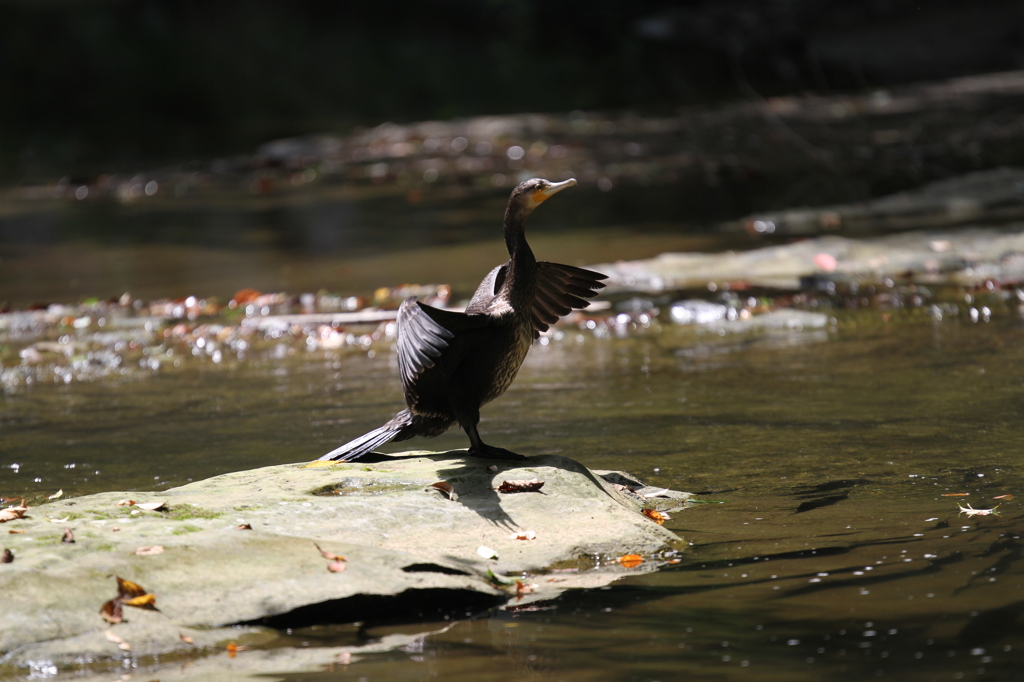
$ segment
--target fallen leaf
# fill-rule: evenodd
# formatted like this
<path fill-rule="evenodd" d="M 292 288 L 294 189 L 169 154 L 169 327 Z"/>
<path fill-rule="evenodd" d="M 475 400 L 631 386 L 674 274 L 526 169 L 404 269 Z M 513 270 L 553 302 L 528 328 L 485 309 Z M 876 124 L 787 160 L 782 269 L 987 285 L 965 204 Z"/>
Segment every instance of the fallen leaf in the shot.
<path fill-rule="evenodd" d="M 618 561 L 624 568 L 634 568 L 640 565 L 645 560 L 640 555 L 634 554 L 627 554 L 619 558 Z"/>
<path fill-rule="evenodd" d="M 0 557 L 0 562 L 5 564 L 14 562 L 14 556 L 10 549 L 4 549 Z"/>
<path fill-rule="evenodd" d="M 124 499 L 122 499 L 115 504 L 118 506 L 133 506 L 136 504 L 134 500 Z"/>
<path fill-rule="evenodd" d="M 345 561 L 345 557 L 322 549 L 315 542 L 314 545 L 320 552 L 325 559 L 332 560 L 336 560 Z"/>
<path fill-rule="evenodd" d="M 137 584 L 128 580 L 123 579 L 118 576 L 115 576 L 118 584 L 118 598 L 124 599 L 125 597 L 130 598 L 139 597 L 149 593 L 144 588 Z"/>
<path fill-rule="evenodd" d="M 544 484 L 540 479 L 535 478 L 528 480 L 521 480 L 503 481 L 501 485 L 497 488 L 499 492 L 506 493 L 531 492 L 539 491 Z"/>
<path fill-rule="evenodd" d="M 54 494 L 47 497 L 47 500 L 55 500 L 60 498 L 63 494 L 63 490 L 61 488 L 60 490 Z"/>
<path fill-rule="evenodd" d="M 179 634 L 179 637 L 182 642 L 189 644 L 194 644 L 194 641 L 192 637 L 183 634 Z"/>
<path fill-rule="evenodd" d="M 67 544 L 71 544 L 75 543 L 75 539 L 71 528 L 66 528 L 61 540 L 62 543 Z"/>
<path fill-rule="evenodd" d="M 537 535 L 535 531 L 530 530 L 526 531 L 513 532 L 510 536 L 511 539 L 518 540 L 531 540 L 536 539 Z"/>
<path fill-rule="evenodd" d="M 162 509 L 166 505 L 166 501 L 158 501 L 160 502 L 138 503 L 136 506 L 140 509 L 146 511 L 156 511 Z"/>
<path fill-rule="evenodd" d="M 14 529 L 16 530 L 9 530 L 8 533 L 11 534 L 24 534 L 25 532 L 24 530 L 20 530 Z"/>
<path fill-rule="evenodd" d="M 652 509 L 643 509 L 642 513 L 649 518 L 661 526 L 667 520 L 671 518 L 668 514 Z"/>
<path fill-rule="evenodd" d="M 229 301 L 229 306 L 232 310 L 240 305 L 248 304 L 262 295 L 259 291 L 250 288 L 246 288 L 240 290 L 234 294 L 233 298 Z"/>
<path fill-rule="evenodd" d="M 105 633 L 106 639 L 111 642 L 117 644 L 120 649 L 127 651 L 131 650 L 131 645 L 111 630 L 108 629 Z"/>
<path fill-rule="evenodd" d="M 332 561 L 332 562 L 328 564 L 327 569 L 331 572 L 339 573 L 345 571 L 347 567 L 346 561 L 342 560 Z"/>
<path fill-rule="evenodd" d="M 437 489 L 444 493 L 449 499 L 454 500 L 458 498 L 451 484 L 445 481 L 439 481 L 430 485 L 430 487 Z"/>
<path fill-rule="evenodd" d="M 59 524 L 65 523 L 70 520 L 70 516 L 68 516 L 61 519 L 46 518 L 47 522 Z"/>
<path fill-rule="evenodd" d="M 238 652 L 244 651 L 248 647 L 236 645 L 234 642 L 230 642 L 226 647 L 229 658 L 234 658 Z"/>
<path fill-rule="evenodd" d="M 122 601 L 125 606 L 130 606 L 150 610 L 156 610 L 155 603 L 156 599 L 153 594 L 146 594 Z"/>
<path fill-rule="evenodd" d="M 477 552 L 482 558 L 487 559 L 497 559 L 498 555 L 496 551 L 486 546 L 482 545 L 477 548 Z"/>
<path fill-rule="evenodd" d="M 141 556 L 147 556 L 158 555 L 164 553 L 164 547 L 159 545 L 153 546 L 145 546 L 139 547 L 135 550 L 135 554 Z"/>
<path fill-rule="evenodd" d="M 252 526 L 248 523 L 242 523 L 244 524 L 239 524 L 236 528 L 239 530 L 252 530 Z"/>
<path fill-rule="evenodd" d="M 971 493 L 949 493 L 947 494 L 941 494 L 941 496 L 967 496 Z"/>
<path fill-rule="evenodd" d="M 833 255 L 823 252 L 815 255 L 813 259 L 814 264 L 824 272 L 833 272 L 837 269 L 838 265 L 837 259 Z"/>
<path fill-rule="evenodd" d="M 496 573 L 489 569 L 488 568 L 487 575 L 488 579 L 494 584 L 503 585 L 510 585 L 517 581 L 515 579 Z"/>
<path fill-rule="evenodd" d="M 966 508 L 958 504 L 960 511 L 957 515 L 963 514 L 967 514 L 970 519 L 970 517 L 992 515 L 1001 516 L 997 510 L 999 505 L 990 509 L 974 509 L 969 503 Z"/>
<path fill-rule="evenodd" d="M 519 580 L 515 580 L 516 592 L 517 596 L 523 596 L 521 595 L 532 593 L 536 590 L 537 586 L 536 584 L 527 584 Z"/>
<path fill-rule="evenodd" d="M 99 613 L 108 623 L 115 624 L 123 622 L 123 612 L 121 602 L 119 598 L 108 601 L 103 605 Z"/>
<path fill-rule="evenodd" d="M 19 506 L 11 506 L 0 511 L 0 523 L 23 518 L 29 508 L 24 503 L 24 499 Z"/>
<path fill-rule="evenodd" d="M 670 489 L 666 488 L 658 489 L 646 493 L 641 496 L 646 499 L 666 496 L 666 493 L 670 493 Z"/>
<path fill-rule="evenodd" d="M 119 527 L 113 527 L 111 528 L 112 532 L 118 532 L 122 529 Z"/>
<path fill-rule="evenodd" d="M 351 653 L 347 651 L 338 654 L 337 659 L 337 663 L 343 665 L 348 665 L 351 663 L 352 659 Z"/>
<path fill-rule="evenodd" d="M 330 460 L 319 461 L 321 460 L 316 460 L 303 466 L 299 468 L 314 468 L 339 465 L 343 462 L 339 462 Z"/>
<path fill-rule="evenodd" d="M 1010 500 L 1014 499 L 1014 495 L 1010 494 L 1004 494 L 1006 495 L 1001 495 L 993 497 L 993 499 L 1000 500 Z"/>

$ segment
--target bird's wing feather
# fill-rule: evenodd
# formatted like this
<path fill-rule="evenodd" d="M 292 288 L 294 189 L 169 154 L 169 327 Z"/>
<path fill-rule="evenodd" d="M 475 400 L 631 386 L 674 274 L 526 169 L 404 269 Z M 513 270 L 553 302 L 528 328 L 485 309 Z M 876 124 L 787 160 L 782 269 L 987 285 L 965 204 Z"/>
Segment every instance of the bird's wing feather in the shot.
<path fill-rule="evenodd" d="M 400 376 L 407 402 L 412 409 L 427 384 L 445 380 L 448 369 L 457 365 L 463 344 L 458 342 L 459 335 L 470 330 L 493 324 L 487 317 L 443 310 L 419 302 L 413 297 L 403 302 L 398 313 L 398 359 Z"/>
<path fill-rule="evenodd" d="M 566 315 L 574 309 L 582 309 L 588 306 L 589 302 L 583 299 L 593 297 L 604 285 L 601 281 L 607 277 L 597 272 L 567 265 L 540 261 L 538 265 L 537 287 L 532 310 L 533 325 L 537 333 L 545 331 L 560 317 Z"/>
<path fill-rule="evenodd" d="M 466 308 L 466 312 L 471 314 L 476 313 L 482 313 L 487 310 L 491 302 L 505 280 L 508 268 L 508 263 L 494 267 L 481 282 Z"/>

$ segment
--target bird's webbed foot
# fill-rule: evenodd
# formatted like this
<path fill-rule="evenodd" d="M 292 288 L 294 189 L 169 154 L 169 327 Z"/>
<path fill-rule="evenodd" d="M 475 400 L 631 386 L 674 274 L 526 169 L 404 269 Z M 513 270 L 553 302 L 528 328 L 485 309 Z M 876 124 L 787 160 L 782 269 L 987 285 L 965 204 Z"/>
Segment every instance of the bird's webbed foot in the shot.
<path fill-rule="evenodd" d="M 517 460 L 525 459 L 525 456 L 519 454 L 506 449 L 481 443 L 479 446 L 472 446 L 467 450 L 471 456 L 492 459 Z"/>

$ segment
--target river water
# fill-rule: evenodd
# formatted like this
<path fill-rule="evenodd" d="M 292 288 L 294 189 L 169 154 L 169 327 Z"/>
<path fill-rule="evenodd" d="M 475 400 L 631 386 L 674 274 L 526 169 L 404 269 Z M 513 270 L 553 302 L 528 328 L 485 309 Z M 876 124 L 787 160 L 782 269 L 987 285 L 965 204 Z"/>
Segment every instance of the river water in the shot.
<path fill-rule="evenodd" d="M 281 679 L 458 680 L 864 680 L 1024 680 L 1024 586 L 1021 497 L 1023 490 L 1020 427 L 1024 393 L 1024 319 L 1011 306 L 980 322 L 949 316 L 942 320 L 908 311 L 834 310 L 826 328 L 722 334 L 673 325 L 663 313 L 649 328 L 606 338 L 568 328 L 560 338 L 535 347 L 509 393 L 483 410 L 483 438 L 527 455 L 561 453 L 594 468 L 628 470 L 648 483 L 696 493 L 703 503 L 676 515 L 666 524 L 691 544 L 682 563 L 519 611 L 493 611 L 459 622 L 380 625 L 358 633 L 350 626 L 323 626 L 283 633 L 274 646 L 333 646 L 397 632 L 440 631 L 390 653 L 367 654 L 335 669 L 282 674 Z M 383 342 L 370 348 L 288 354 L 238 363 L 195 362 L 149 375 L 13 387 L 1 394 L 0 495 L 84 494 L 108 490 L 158 490 L 227 471 L 312 459 L 345 440 L 377 426 L 402 406 L 394 354 Z M 605 225 L 589 234 L 569 229 L 532 239 L 539 257 L 566 260 L 571 243 L 584 243 L 587 263 L 678 248 L 708 248 L 711 238 L 650 229 L 635 236 Z M 375 277 L 398 284 L 403 263 L 454 267 L 456 282 L 469 281 L 478 261 L 500 259 L 500 240 L 411 246 Z M 457 430 L 436 440 L 399 444 L 441 450 L 466 446 Z M 1000 515 L 970 516 L 959 513 L 961 505 L 1000 511 Z M 295 272 L 309 256 L 282 255 Z M 191 282 L 191 287 L 215 287 L 212 277 Z M 222 288 L 247 285 L 229 277 Z"/>

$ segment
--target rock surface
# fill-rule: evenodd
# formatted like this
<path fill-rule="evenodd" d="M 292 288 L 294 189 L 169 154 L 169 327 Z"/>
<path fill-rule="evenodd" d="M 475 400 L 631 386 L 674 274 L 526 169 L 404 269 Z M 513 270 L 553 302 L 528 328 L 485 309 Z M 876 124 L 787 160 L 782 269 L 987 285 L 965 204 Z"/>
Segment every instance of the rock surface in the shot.
<path fill-rule="evenodd" d="M 686 494 L 640 489 L 640 496 L 622 488 L 623 478 L 606 471 L 609 481 L 572 460 L 555 456 L 532 457 L 517 463 L 478 460 L 457 453 L 416 453 L 386 457 L 375 463 L 276 466 L 227 474 L 156 494 L 114 492 L 52 502 L 29 510 L 24 518 L 2 524 L 4 546 L 14 554 L 14 562 L 0 566 L 0 591 L 5 595 L 0 620 L 0 676 L 48 667 L 58 670 L 88 661 L 112 665 L 123 657 L 146 657 L 191 651 L 190 657 L 218 656 L 226 662 L 224 646 L 230 640 L 265 641 L 275 636 L 273 629 L 394 617 L 425 621 L 463 615 L 508 603 L 551 598 L 567 588 L 601 586 L 631 572 L 650 570 L 674 555 L 682 540 L 640 513 L 643 507 L 685 504 Z M 116 576 L 138 583 L 155 596 L 159 612 L 123 606 L 125 623 L 107 625 L 98 610 L 117 595 Z M 543 480 L 538 492 L 502 493 L 496 489 L 506 480 Z M 623 554 L 640 554 L 646 561 L 629 570 L 616 561 Z M 331 572 L 322 551 L 343 556 L 342 572 Z M 516 594 L 515 578 L 537 586 L 530 594 Z M 346 652 L 324 648 L 315 657 L 317 661 Z M 289 653 L 263 651 L 260 655 L 282 662 Z M 213 680 L 225 670 L 207 659 Z M 447 480 L 455 495 L 430 486 Z M 514 539 L 520 531 L 534 531 L 535 540 Z M 73 530 L 74 543 L 61 542 L 66 527 Z M 154 501 L 166 503 L 156 511 L 139 507 Z M 163 547 L 154 554 L 136 553 L 140 547 Z M 308 653 L 295 659 L 303 665 L 315 664 Z M 579 570 L 545 574 L 553 566 Z"/>
<path fill-rule="evenodd" d="M 911 232 L 866 239 L 826 236 L 742 252 L 706 253 L 665 253 L 650 259 L 587 266 L 609 275 L 607 291 L 654 293 L 679 289 L 704 288 L 712 284 L 721 289 L 735 282 L 784 290 L 800 290 L 805 277 L 852 278 L 869 282 L 880 282 L 889 277 L 930 285 L 976 285 L 987 280 L 1003 284 L 1024 281 L 1024 226 L 1016 224 L 1005 229 L 981 228 Z"/>

